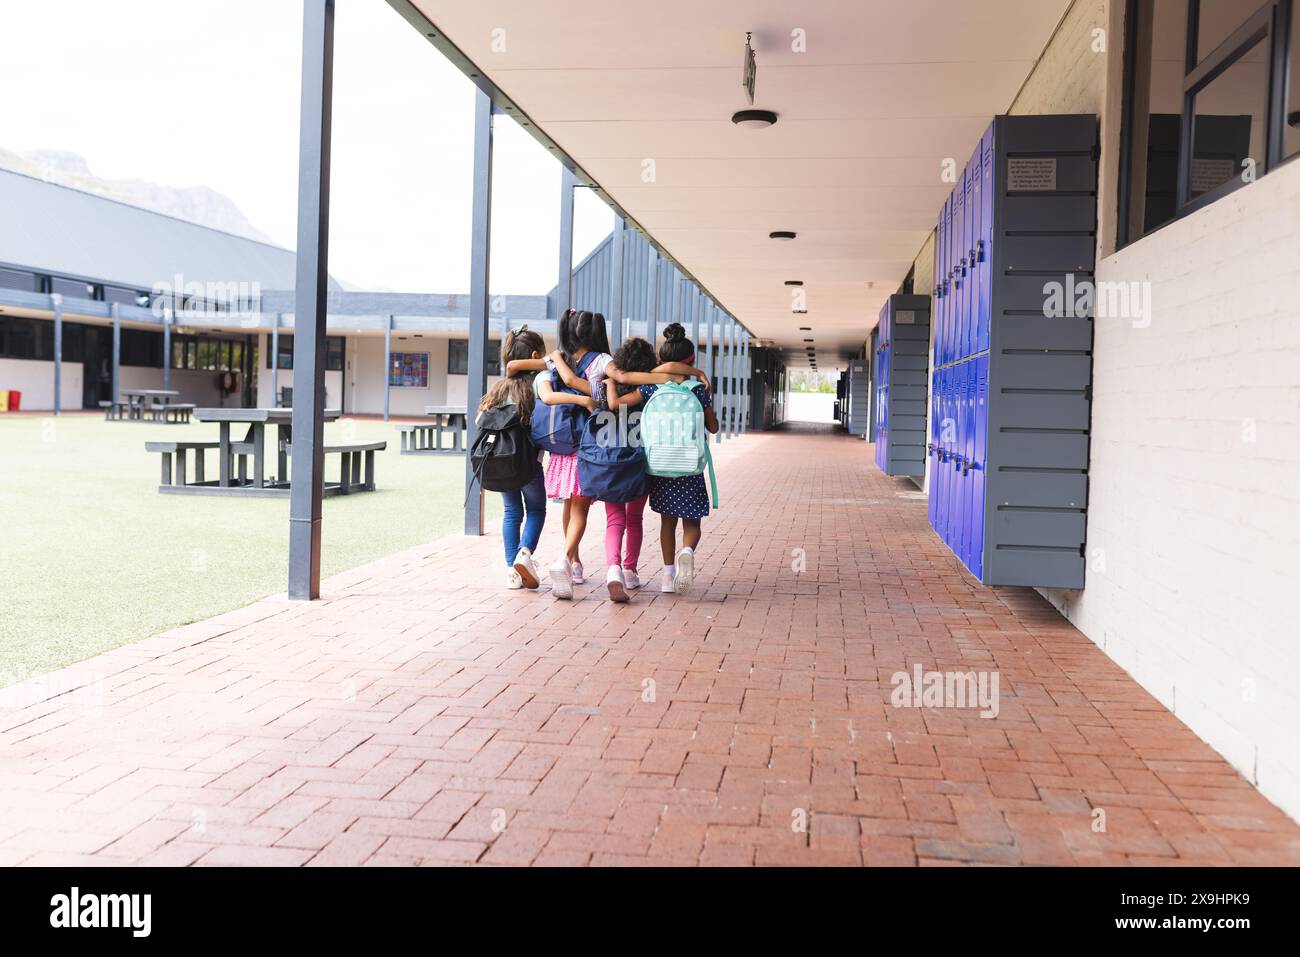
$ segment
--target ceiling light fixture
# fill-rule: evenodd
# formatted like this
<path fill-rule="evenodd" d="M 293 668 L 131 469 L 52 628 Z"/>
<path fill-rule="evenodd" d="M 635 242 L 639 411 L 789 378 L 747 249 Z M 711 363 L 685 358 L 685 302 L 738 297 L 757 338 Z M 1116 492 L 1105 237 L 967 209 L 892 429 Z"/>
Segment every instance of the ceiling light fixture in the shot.
<path fill-rule="evenodd" d="M 802 280 L 787 280 L 783 282 L 785 286 L 802 287 L 804 284 Z"/>
<path fill-rule="evenodd" d="M 787 230 L 778 230 L 769 233 L 769 238 L 774 240 L 783 241 L 790 241 L 796 238 L 796 232 Z"/>
<path fill-rule="evenodd" d="M 794 314 L 800 315 L 807 314 L 808 309 L 795 309 L 791 311 Z"/>
<path fill-rule="evenodd" d="M 777 122 L 778 116 L 774 111 L 759 109 L 748 109 L 735 112 L 731 118 L 733 124 L 746 129 L 764 129 L 772 126 Z"/>

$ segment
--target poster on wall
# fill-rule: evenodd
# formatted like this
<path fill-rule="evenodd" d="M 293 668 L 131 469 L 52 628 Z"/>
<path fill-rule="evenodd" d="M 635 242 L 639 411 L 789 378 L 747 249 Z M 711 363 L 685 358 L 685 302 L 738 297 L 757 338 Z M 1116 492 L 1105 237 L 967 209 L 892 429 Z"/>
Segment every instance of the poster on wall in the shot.
<path fill-rule="evenodd" d="M 400 353 L 394 352 L 389 355 L 389 383 L 391 387 L 406 388 L 428 388 L 429 353 Z"/>

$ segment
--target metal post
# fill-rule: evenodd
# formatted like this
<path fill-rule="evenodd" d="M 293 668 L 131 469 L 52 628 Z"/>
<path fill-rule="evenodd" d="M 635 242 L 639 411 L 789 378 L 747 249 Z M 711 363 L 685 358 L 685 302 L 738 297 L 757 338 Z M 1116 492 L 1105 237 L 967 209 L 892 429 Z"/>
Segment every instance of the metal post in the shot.
<path fill-rule="evenodd" d="M 467 502 L 464 525 L 464 534 L 477 536 L 484 533 L 484 505 L 482 488 L 475 495 L 469 453 L 476 431 L 475 421 L 477 408 L 486 391 L 486 350 L 489 328 L 490 223 L 493 150 L 493 104 L 488 94 L 481 89 L 475 88 L 471 251 L 467 407 L 467 435 L 465 465 Z"/>
<path fill-rule="evenodd" d="M 700 312 L 702 301 L 698 287 L 693 284 L 690 286 L 691 302 L 691 341 L 695 343 L 698 351 L 700 343 L 699 337 L 700 323 Z"/>
<path fill-rule="evenodd" d="M 391 357 L 392 343 L 392 334 L 394 322 L 394 315 L 388 314 L 385 329 L 384 370 L 384 421 L 388 423 L 390 416 L 390 396 L 392 361 Z"/>
<path fill-rule="evenodd" d="M 653 347 L 656 342 L 657 334 L 659 303 L 661 258 L 658 251 L 652 247 L 649 254 L 649 264 L 647 270 L 646 325 L 646 339 Z"/>
<path fill-rule="evenodd" d="M 172 360 L 171 340 L 172 324 L 172 313 L 169 307 L 164 304 L 163 309 L 163 386 L 164 390 L 170 390 L 170 375 Z"/>
<path fill-rule="evenodd" d="M 713 392 L 715 407 L 715 415 L 720 414 L 721 410 L 717 404 L 720 398 L 717 380 L 718 363 L 716 354 L 718 349 L 714 340 L 717 317 L 717 305 L 710 301 L 706 301 L 705 306 L 707 321 L 706 338 L 708 342 L 708 366 L 707 371 Z M 715 442 L 719 444 L 722 440 L 722 432 L 720 428 L 715 437 Z"/>
<path fill-rule="evenodd" d="M 324 423 L 328 265 L 329 211 L 334 22 L 335 0 L 304 0 L 303 39 L 301 70 L 298 218 L 294 312 L 292 433 L 288 597 L 297 601 L 319 598 L 320 578 L 321 510 L 324 482 L 323 427 Z"/>
<path fill-rule="evenodd" d="M 278 394 L 278 377 L 279 373 L 278 356 L 279 328 L 281 324 L 281 313 L 276 313 L 273 318 L 273 327 L 270 340 L 271 387 L 271 408 L 277 407 L 279 403 Z"/>
<path fill-rule="evenodd" d="M 50 296 L 50 301 L 54 316 L 54 387 L 53 414 L 58 417 L 61 413 L 62 343 L 63 337 L 62 296 L 53 292 Z"/>
<path fill-rule="evenodd" d="M 685 280 L 674 265 L 671 269 L 671 321 L 685 325 L 684 304 L 684 293 L 683 286 Z"/>
<path fill-rule="evenodd" d="M 616 214 L 611 246 L 610 305 L 609 319 L 611 326 L 611 348 L 616 349 L 621 345 L 623 337 L 624 269 L 623 270 L 625 220 Z"/>
<path fill-rule="evenodd" d="M 111 378 L 112 400 L 115 403 L 119 402 L 121 337 L 120 316 L 118 303 L 110 303 L 110 313 L 112 320 L 112 374 Z"/>
<path fill-rule="evenodd" d="M 562 167 L 561 186 L 559 261 L 559 271 L 557 287 L 557 302 L 556 317 L 557 321 L 572 305 L 572 274 L 574 214 L 574 191 L 578 183 L 577 177 L 569 167 Z"/>
<path fill-rule="evenodd" d="M 749 350 L 750 334 L 747 330 L 742 330 L 742 345 L 741 349 L 742 361 L 742 372 L 740 433 L 743 435 L 747 430 L 750 410 L 750 394 L 752 374 L 751 358 Z"/>

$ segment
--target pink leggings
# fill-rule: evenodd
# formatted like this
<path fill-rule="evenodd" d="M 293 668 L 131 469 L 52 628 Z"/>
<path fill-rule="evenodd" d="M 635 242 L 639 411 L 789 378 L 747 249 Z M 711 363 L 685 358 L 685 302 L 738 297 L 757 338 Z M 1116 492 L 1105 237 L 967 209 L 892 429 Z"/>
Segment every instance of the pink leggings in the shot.
<path fill-rule="evenodd" d="M 638 563 L 643 537 L 643 513 L 648 500 L 648 495 L 626 503 L 605 503 L 606 519 L 605 545 L 607 566 L 621 565 L 627 569 L 635 569 Z M 621 554 L 625 535 L 626 539 L 626 555 Z"/>

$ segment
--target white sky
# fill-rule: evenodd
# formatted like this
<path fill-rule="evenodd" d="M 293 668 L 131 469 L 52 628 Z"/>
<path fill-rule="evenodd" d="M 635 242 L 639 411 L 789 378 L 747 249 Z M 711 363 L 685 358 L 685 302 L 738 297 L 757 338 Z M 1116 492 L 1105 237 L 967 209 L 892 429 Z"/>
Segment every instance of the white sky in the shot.
<path fill-rule="evenodd" d="M 301 0 L 0 0 L 0 145 L 15 151 L 45 148 L 80 152 L 96 175 L 111 179 L 137 178 L 175 186 L 206 185 L 232 198 L 256 228 L 287 248 L 295 245 Z M 472 85 L 382 0 L 338 0 L 336 14 L 330 272 L 353 287 L 414 292 L 467 292 L 468 288 L 472 142 Z M 496 118 L 491 292 L 544 294 L 557 280 L 559 164 L 511 120 Z M 612 228 L 612 212 L 586 190 L 577 190 L 575 263 Z"/>

